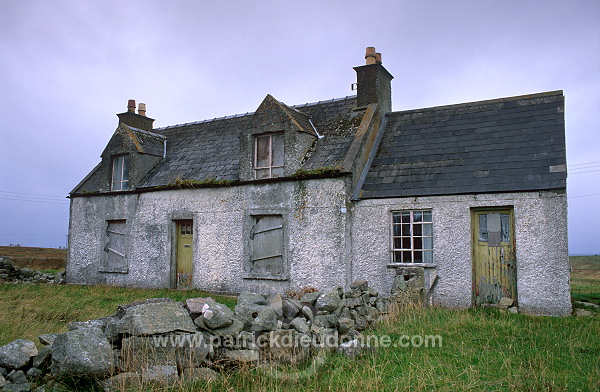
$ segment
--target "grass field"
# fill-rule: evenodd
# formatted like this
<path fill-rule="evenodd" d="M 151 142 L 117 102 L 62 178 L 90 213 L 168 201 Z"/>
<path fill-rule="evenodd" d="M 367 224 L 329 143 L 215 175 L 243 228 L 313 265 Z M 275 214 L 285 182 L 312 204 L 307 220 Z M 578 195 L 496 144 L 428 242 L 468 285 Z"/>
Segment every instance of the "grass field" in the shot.
<path fill-rule="evenodd" d="M 396 315 L 365 334 L 389 340 L 392 346 L 378 348 L 375 354 L 352 360 L 333 355 L 310 377 L 294 380 L 274 378 L 255 368 L 223 372 L 218 381 L 208 384 L 183 385 L 170 389 L 154 390 L 194 391 L 432 391 L 600 391 L 600 316 L 551 318 L 511 314 L 493 309 L 476 309 L 461 311 L 428 308 L 400 310 Z M 65 323 L 100 317 L 114 313 L 117 305 L 150 297 L 170 297 L 176 300 L 206 295 L 199 291 L 146 290 L 105 287 L 34 285 L 0 285 L 0 346 L 18 337 L 37 341 L 38 334 L 65 331 Z M 600 257 L 571 257 L 573 298 L 594 302 L 600 295 Z M 401 347 L 402 337 L 440 335 L 443 343 L 441 347 Z M 214 298 L 233 307 L 235 298 Z"/>
<path fill-rule="evenodd" d="M 17 266 L 24 267 L 40 270 L 50 270 L 54 271 L 59 270 L 64 270 L 66 265 L 67 251 L 66 249 L 43 248 L 33 247 L 22 247 L 0 246 L 0 256 L 4 256 L 9 257 Z"/>

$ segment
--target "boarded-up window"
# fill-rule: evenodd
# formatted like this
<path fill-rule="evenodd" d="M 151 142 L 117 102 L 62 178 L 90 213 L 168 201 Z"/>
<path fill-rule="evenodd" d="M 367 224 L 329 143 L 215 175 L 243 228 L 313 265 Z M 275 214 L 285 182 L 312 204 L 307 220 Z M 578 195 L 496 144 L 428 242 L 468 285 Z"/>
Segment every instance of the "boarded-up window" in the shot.
<path fill-rule="evenodd" d="M 405 211 L 396 211 L 392 212 L 392 261 L 398 263 L 433 263 L 433 235 L 432 210 L 407 210 Z"/>
<path fill-rule="evenodd" d="M 250 233 L 251 249 L 251 263 L 250 272 L 258 274 L 275 275 L 284 273 L 283 262 L 283 220 L 281 215 L 257 215 L 252 217 L 252 228 Z"/>
<path fill-rule="evenodd" d="M 101 269 L 101 271 L 110 272 L 122 272 L 126 274 L 128 267 L 126 251 L 127 245 L 126 222 L 125 220 L 112 220 L 107 222 L 105 253 L 104 264 Z"/>
<path fill-rule="evenodd" d="M 284 156 L 284 134 L 268 134 L 264 135 L 256 136 L 255 141 L 255 156 L 254 165 L 255 179 L 279 177 L 283 176 Z"/>

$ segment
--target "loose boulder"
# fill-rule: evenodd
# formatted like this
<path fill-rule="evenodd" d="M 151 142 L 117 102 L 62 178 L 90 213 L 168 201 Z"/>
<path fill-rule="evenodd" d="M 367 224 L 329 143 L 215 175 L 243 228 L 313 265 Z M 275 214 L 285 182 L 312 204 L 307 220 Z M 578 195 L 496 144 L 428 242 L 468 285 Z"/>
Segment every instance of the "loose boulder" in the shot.
<path fill-rule="evenodd" d="M 38 354 L 38 351 L 33 342 L 28 340 L 18 339 L 0 348 L 0 366 L 9 369 L 18 369 L 28 364 L 32 357 Z"/>
<path fill-rule="evenodd" d="M 60 334 L 55 338 L 52 350 L 51 372 L 54 377 L 83 377 L 87 376 L 101 378 L 105 377 L 113 373 L 115 366 L 112 347 L 100 329 L 94 328 L 85 328 Z"/>

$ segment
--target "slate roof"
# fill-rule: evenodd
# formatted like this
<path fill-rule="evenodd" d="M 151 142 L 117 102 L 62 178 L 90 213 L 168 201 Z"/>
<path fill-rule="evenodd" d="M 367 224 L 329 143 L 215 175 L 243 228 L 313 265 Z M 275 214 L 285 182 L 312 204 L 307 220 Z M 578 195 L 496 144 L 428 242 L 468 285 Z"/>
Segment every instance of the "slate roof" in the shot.
<path fill-rule="evenodd" d="M 388 113 L 387 121 L 380 144 L 360 189 L 359 198 L 374 198 L 540 190 L 566 188 L 566 167 L 564 117 L 564 98 L 561 90 L 546 93 L 415 110 Z"/>
<path fill-rule="evenodd" d="M 166 137 L 167 141 L 166 158 L 162 161 L 143 179 L 137 188 L 143 188 L 167 185 L 179 179 L 193 179 L 201 181 L 208 178 L 214 178 L 220 180 L 239 180 L 240 150 L 240 134 L 251 127 L 253 113 L 243 114 L 156 129 L 153 131 Z M 306 169 L 339 165 L 343 160 L 353 139 L 355 131 L 352 119 L 363 114 L 354 110 L 356 106 L 356 95 L 343 98 L 323 101 L 290 107 L 286 107 L 286 111 L 306 132 L 315 133 L 312 125 L 322 137 L 317 142 L 313 153 L 302 167 Z"/>
<path fill-rule="evenodd" d="M 159 156 L 163 156 L 164 152 L 164 144 L 165 136 L 155 133 L 133 127 L 120 122 L 119 125 L 120 130 L 129 135 L 138 152 L 148 154 Z"/>

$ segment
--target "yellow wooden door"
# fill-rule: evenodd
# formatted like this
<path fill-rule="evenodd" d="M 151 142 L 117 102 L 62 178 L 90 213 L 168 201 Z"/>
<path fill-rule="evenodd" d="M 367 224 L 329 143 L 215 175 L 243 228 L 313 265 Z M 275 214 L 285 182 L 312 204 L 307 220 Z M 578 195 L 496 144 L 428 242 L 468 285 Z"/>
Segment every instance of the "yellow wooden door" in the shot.
<path fill-rule="evenodd" d="M 498 303 L 502 297 L 512 298 L 517 303 L 516 268 L 514 226 L 514 216 L 512 208 L 503 208 L 500 209 L 472 210 L 473 271 L 473 300 L 475 305 Z"/>
<path fill-rule="evenodd" d="M 176 227 L 177 231 L 177 240 L 176 238 L 177 245 L 176 260 L 177 282 L 177 288 L 191 288 L 192 284 L 192 266 L 193 246 L 192 248 L 193 240 L 193 221 L 182 221 L 177 223 Z"/>

